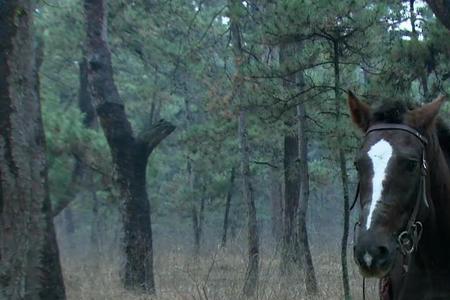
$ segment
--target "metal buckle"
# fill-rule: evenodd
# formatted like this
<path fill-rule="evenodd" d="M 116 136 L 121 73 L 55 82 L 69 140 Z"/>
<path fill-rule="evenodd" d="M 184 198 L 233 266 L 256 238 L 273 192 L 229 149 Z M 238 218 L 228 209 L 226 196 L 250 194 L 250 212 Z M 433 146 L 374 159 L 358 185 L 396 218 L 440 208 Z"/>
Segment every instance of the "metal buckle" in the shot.
<path fill-rule="evenodd" d="M 404 231 L 400 233 L 398 237 L 398 241 L 400 248 L 401 252 L 405 255 L 410 254 L 413 252 L 415 247 L 414 244 L 413 240 L 409 232 L 408 231 Z"/>
<path fill-rule="evenodd" d="M 427 162 L 425 156 L 425 150 L 423 150 L 422 155 L 422 173 L 425 177 L 427 175 L 428 171 L 428 167 Z"/>
<path fill-rule="evenodd" d="M 417 248 L 419 241 L 420 241 L 423 229 L 423 224 L 419 221 L 415 221 L 411 226 L 408 231 L 406 230 L 400 233 L 398 237 L 398 241 L 400 248 L 400 249 L 404 255 L 408 255 L 414 252 Z"/>

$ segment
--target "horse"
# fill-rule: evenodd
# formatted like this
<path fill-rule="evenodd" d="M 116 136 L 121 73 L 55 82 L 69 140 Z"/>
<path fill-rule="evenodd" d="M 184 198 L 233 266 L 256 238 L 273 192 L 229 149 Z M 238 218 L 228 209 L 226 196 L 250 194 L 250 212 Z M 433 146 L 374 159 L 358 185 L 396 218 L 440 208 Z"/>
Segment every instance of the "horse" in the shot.
<path fill-rule="evenodd" d="M 450 299 L 450 131 L 438 115 L 445 97 L 440 96 L 431 102 L 412 109 L 402 102 L 393 100 L 374 109 L 350 92 L 348 96 L 348 105 L 353 123 L 365 134 L 355 161 L 359 181 L 357 194 L 355 200 L 359 198 L 360 213 L 358 221 L 355 225 L 353 256 L 361 274 L 365 277 L 380 278 L 380 300 Z"/>

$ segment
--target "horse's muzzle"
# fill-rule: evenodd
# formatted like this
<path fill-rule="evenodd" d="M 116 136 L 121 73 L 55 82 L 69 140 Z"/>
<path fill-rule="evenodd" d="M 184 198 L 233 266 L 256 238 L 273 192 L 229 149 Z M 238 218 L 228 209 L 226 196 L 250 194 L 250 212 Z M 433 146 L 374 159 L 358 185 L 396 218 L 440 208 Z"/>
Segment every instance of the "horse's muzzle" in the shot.
<path fill-rule="evenodd" d="M 359 235 L 355 245 L 354 246 L 354 257 L 356 262 L 359 267 L 361 274 L 365 277 L 374 277 L 383 278 L 392 268 L 394 263 L 396 250 L 394 245 L 390 240 L 383 238 L 371 231 L 366 231 Z"/>

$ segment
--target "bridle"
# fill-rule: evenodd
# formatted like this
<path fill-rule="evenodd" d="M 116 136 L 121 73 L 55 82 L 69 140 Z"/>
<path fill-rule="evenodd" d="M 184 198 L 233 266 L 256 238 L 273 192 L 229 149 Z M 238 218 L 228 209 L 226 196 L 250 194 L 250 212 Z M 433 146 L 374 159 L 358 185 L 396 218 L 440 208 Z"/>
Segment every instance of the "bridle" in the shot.
<path fill-rule="evenodd" d="M 398 234 L 397 239 L 398 247 L 404 258 L 404 262 L 403 265 L 405 273 L 408 271 L 412 258 L 412 254 L 416 251 L 423 232 L 423 223 L 417 220 L 421 206 L 422 200 L 427 208 L 429 207 L 429 203 L 427 195 L 426 185 L 428 173 L 428 167 L 426 159 L 426 148 L 428 141 L 424 136 L 412 127 L 402 124 L 395 124 L 383 123 L 370 126 L 365 134 L 366 138 L 371 132 L 384 131 L 401 131 L 406 132 L 416 137 L 422 146 L 422 158 L 420 174 L 420 184 L 415 205 L 404 230 Z M 354 200 L 350 208 L 351 211 L 354 207 L 359 197 L 360 189 L 360 183 L 358 183 L 357 189 L 355 195 Z M 356 237 L 356 229 L 360 226 L 360 222 L 356 222 L 354 228 L 353 245 L 355 245 Z M 365 280 L 363 277 L 363 299 L 365 299 Z"/>

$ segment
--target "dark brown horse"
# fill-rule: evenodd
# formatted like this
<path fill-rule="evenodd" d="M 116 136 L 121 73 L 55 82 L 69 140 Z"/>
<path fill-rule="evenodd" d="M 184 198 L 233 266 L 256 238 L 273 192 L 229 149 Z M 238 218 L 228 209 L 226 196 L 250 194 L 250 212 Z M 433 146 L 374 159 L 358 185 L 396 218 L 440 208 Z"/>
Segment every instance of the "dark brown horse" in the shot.
<path fill-rule="evenodd" d="M 395 102 L 373 109 L 356 98 L 353 94 L 349 93 L 348 103 L 353 121 L 365 134 L 362 146 L 355 162 L 359 178 L 359 195 L 361 212 L 357 225 L 354 246 L 354 257 L 363 276 L 380 278 L 380 299 L 450 299 L 450 132 L 437 115 L 444 100 L 441 96 L 434 101 L 419 108 L 410 110 L 400 102 Z"/>

